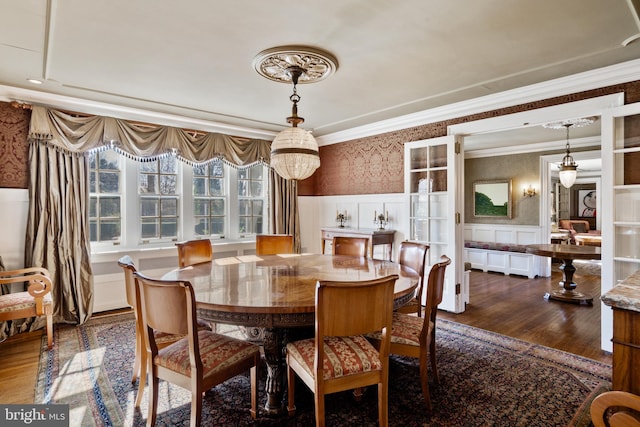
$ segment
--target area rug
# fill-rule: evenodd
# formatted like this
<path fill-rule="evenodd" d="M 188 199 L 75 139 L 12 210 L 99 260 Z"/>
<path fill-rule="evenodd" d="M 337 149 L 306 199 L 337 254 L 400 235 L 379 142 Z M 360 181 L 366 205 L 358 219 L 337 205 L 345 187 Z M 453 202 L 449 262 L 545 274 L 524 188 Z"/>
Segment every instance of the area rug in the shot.
<path fill-rule="evenodd" d="M 593 398 L 610 387 L 611 366 L 596 361 L 449 321 L 439 320 L 437 330 L 437 361 L 441 382 L 430 386 L 433 409 L 431 417 L 426 412 L 420 386 L 417 359 L 393 356 L 391 361 L 389 399 L 389 423 L 393 426 L 564 426 L 589 425 L 588 408 Z M 123 314 L 105 317 L 96 317 L 79 327 L 63 326 L 55 329 L 55 347 L 49 352 L 44 339 L 34 403 L 61 403 L 70 405 L 70 426 L 140 426 L 145 424 L 147 411 L 147 392 L 140 409 L 133 408 L 138 384 L 131 384 L 131 372 L 134 353 L 134 324 L 132 315 Z M 295 417 L 269 418 L 261 409 L 258 420 L 252 422 L 249 412 L 249 375 L 237 377 L 208 391 L 204 397 L 202 426 L 240 426 L 249 425 L 272 426 L 309 426 L 315 424 L 312 393 L 301 383 L 296 388 L 296 413 Z M 377 389 L 371 386 L 359 402 L 348 392 L 329 395 L 326 401 L 326 418 L 328 426 L 375 426 L 377 422 Z M 188 425 L 190 409 L 190 395 L 186 390 L 161 382 L 158 426 Z M 261 393 L 259 402 L 264 402 L 265 396 Z M 259 384 L 264 390 L 264 380 Z"/>

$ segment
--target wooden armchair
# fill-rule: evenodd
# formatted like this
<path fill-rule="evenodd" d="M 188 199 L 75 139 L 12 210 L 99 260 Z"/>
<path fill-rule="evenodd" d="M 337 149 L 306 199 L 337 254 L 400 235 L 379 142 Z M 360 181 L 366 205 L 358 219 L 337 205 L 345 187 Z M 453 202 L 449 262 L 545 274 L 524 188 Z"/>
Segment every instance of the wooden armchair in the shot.
<path fill-rule="evenodd" d="M 134 273 L 139 291 L 143 324 L 145 345 L 148 355 L 148 370 L 151 377 L 149 387 L 149 404 L 147 426 L 155 425 L 157 413 L 159 380 L 163 379 L 191 391 L 191 402 L 190 425 L 196 427 L 201 425 L 202 398 L 205 391 L 250 369 L 251 395 L 251 418 L 256 419 L 257 399 L 257 371 L 261 359 L 259 346 L 245 341 L 208 331 L 197 330 L 195 294 L 192 285 L 185 281 L 166 281 L 151 279 L 139 273 Z M 156 340 L 158 333 L 186 336 L 170 346 L 160 349 Z"/>
<path fill-rule="evenodd" d="M 591 405 L 590 410 L 591 419 L 594 427 L 636 427 L 640 426 L 640 396 L 628 392 L 620 391 L 610 391 L 601 394 L 594 399 Z"/>
<path fill-rule="evenodd" d="M 193 240 L 175 243 L 178 251 L 178 263 L 180 268 L 211 261 L 213 257 L 211 241 L 207 239 L 203 239 L 199 240 Z"/>
<path fill-rule="evenodd" d="M 345 255 L 352 256 L 367 257 L 369 240 L 366 238 L 339 236 L 334 236 L 332 244 L 332 251 L 333 255 Z"/>
<path fill-rule="evenodd" d="M 411 315 L 397 312 L 393 312 L 392 332 L 390 342 L 390 353 L 400 355 L 418 358 L 419 362 L 420 380 L 424 398 L 428 411 L 432 411 L 428 381 L 428 359 L 430 359 L 434 382 L 439 384 L 435 352 L 436 347 L 435 334 L 435 325 L 437 313 L 437 307 L 442 301 L 446 266 L 452 262 L 447 256 L 443 255 L 439 263 L 433 265 L 429 273 L 427 284 L 427 292 L 424 319 Z M 376 347 L 381 347 L 381 337 L 377 334 L 366 335 Z"/>
<path fill-rule="evenodd" d="M 395 310 L 402 313 L 416 313 L 418 317 L 422 317 L 422 306 L 424 282 L 424 273 L 427 253 L 429 246 L 421 243 L 405 241 L 401 242 L 398 263 L 408 267 L 415 271 L 420 276 L 415 298 L 405 305 Z"/>
<path fill-rule="evenodd" d="M 256 255 L 292 254 L 294 251 L 294 240 L 292 235 L 279 234 L 275 235 L 256 235 Z"/>
<path fill-rule="evenodd" d="M 53 303 L 51 294 L 52 288 L 52 281 L 48 270 L 40 267 L 31 267 L 23 269 L 4 271 L 0 271 L 0 284 L 28 283 L 27 291 L 7 294 L 0 296 L 0 321 L 4 321 L 13 320 L 45 315 L 46 317 L 46 329 L 48 349 L 51 349 L 53 344 Z"/>
<path fill-rule="evenodd" d="M 325 414 L 324 395 L 374 384 L 378 384 L 378 398 L 379 426 L 384 427 L 388 425 L 388 404 L 389 336 L 391 329 L 391 317 L 393 306 L 394 284 L 399 276 L 392 275 L 370 281 L 354 282 L 337 282 L 319 281 L 316 290 L 316 305 L 315 338 L 296 341 L 287 344 L 288 406 L 289 415 L 295 415 L 295 374 L 315 393 L 315 404 L 316 426 L 325 426 Z M 363 335 L 374 331 L 380 332 L 381 343 L 378 351 Z"/>

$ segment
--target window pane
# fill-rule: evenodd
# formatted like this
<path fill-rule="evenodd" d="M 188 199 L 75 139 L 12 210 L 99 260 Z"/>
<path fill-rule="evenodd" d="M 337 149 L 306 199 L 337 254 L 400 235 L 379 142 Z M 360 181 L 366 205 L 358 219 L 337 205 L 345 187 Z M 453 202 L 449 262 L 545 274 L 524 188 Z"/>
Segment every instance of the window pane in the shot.
<path fill-rule="evenodd" d="M 96 172 L 93 170 L 92 169 L 89 173 L 89 192 L 92 193 L 96 193 Z"/>
<path fill-rule="evenodd" d="M 204 166 L 194 166 L 193 169 L 193 174 L 196 176 L 205 176 L 207 172 L 208 168 Z"/>
<path fill-rule="evenodd" d="M 161 237 L 177 237 L 177 218 L 171 218 L 165 219 L 164 217 L 161 221 Z"/>
<path fill-rule="evenodd" d="M 246 169 L 246 168 L 244 169 L 239 169 L 238 172 L 238 179 L 244 180 L 249 179 L 250 173 L 250 169 Z"/>
<path fill-rule="evenodd" d="M 97 221 L 95 220 L 90 220 L 89 222 L 90 236 L 90 241 L 97 241 L 98 238 L 97 233 Z"/>
<path fill-rule="evenodd" d="M 206 184 L 207 180 L 204 178 L 194 178 L 193 181 L 193 194 L 196 195 L 206 195 Z"/>
<path fill-rule="evenodd" d="M 95 218 L 97 215 L 97 198 L 95 197 L 90 197 L 89 206 L 89 217 L 91 218 Z"/>
<path fill-rule="evenodd" d="M 209 213 L 209 200 L 205 199 L 195 199 L 194 202 L 194 215 L 199 216 L 204 215 L 208 215 Z"/>
<path fill-rule="evenodd" d="M 224 216 L 225 214 L 225 200 L 223 199 L 213 199 L 215 200 L 211 200 L 211 214 L 213 215 L 220 216 Z"/>
<path fill-rule="evenodd" d="M 251 181 L 251 194 L 249 194 L 253 197 L 262 197 L 262 182 L 260 181 Z"/>
<path fill-rule="evenodd" d="M 139 192 L 142 194 L 157 194 L 157 175 L 141 174 L 139 176 L 140 187 L 139 185 Z"/>
<path fill-rule="evenodd" d="M 239 220 L 239 232 L 242 233 L 250 233 L 250 222 L 251 218 L 249 217 L 240 217 Z"/>
<path fill-rule="evenodd" d="M 138 166 L 139 166 L 140 173 L 141 172 L 149 172 L 153 173 L 158 171 L 158 162 L 156 161 L 151 161 L 149 162 L 140 162 Z"/>
<path fill-rule="evenodd" d="M 213 177 L 219 178 L 223 178 L 224 176 L 224 166 L 222 161 L 218 160 L 210 164 L 210 175 Z"/>
<path fill-rule="evenodd" d="M 175 157 L 173 156 L 166 156 L 159 159 L 160 167 L 160 172 L 163 173 L 170 173 L 172 174 L 177 172 L 177 161 Z"/>
<path fill-rule="evenodd" d="M 100 197 L 100 215 L 102 218 L 107 217 L 120 217 L 120 197 Z"/>
<path fill-rule="evenodd" d="M 245 216 L 250 215 L 251 215 L 251 201 L 249 200 L 240 200 L 239 203 L 239 215 Z"/>
<path fill-rule="evenodd" d="M 238 195 L 241 197 L 248 197 L 250 196 L 249 191 L 249 182 L 245 180 L 239 180 L 238 183 Z"/>
<path fill-rule="evenodd" d="M 159 233 L 158 232 L 158 220 L 153 218 L 151 219 L 141 219 L 141 238 L 153 238 L 158 237 Z"/>
<path fill-rule="evenodd" d="M 225 180 L 216 178 L 214 179 L 210 179 L 210 195 L 213 196 L 223 196 L 224 194 L 224 181 Z"/>
<path fill-rule="evenodd" d="M 207 235 L 211 234 L 209 231 L 208 219 L 206 218 L 197 218 L 196 221 L 195 229 L 194 230 L 196 235 Z"/>
<path fill-rule="evenodd" d="M 251 174 L 251 179 L 254 180 L 262 180 L 263 176 L 263 168 L 261 165 L 257 165 L 250 168 Z"/>
<path fill-rule="evenodd" d="M 120 227 L 120 220 L 102 220 L 100 224 L 100 240 L 102 241 L 115 240 L 119 239 L 121 234 Z"/>
<path fill-rule="evenodd" d="M 99 176 L 100 180 L 99 187 L 100 185 L 100 193 L 117 193 L 121 190 L 119 188 L 120 172 L 100 172 Z"/>
<path fill-rule="evenodd" d="M 223 235 L 224 233 L 225 225 L 224 218 L 222 217 L 213 217 L 211 220 L 211 234 Z"/>
<path fill-rule="evenodd" d="M 102 169 L 119 170 L 119 164 L 120 156 L 114 151 L 110 149 L 99 153 L 99 162 L 100 160 L 99 168 Z"/>
<path fill-rule="evenodd" d="M 167 194 L 172 195 L 177 193 L 177 175 L 160 175 L 160 189 L 161 194 Z"/>
<path fill-rule="evenodd" d="M 262 228 L 262 222 L 263 224 L 262 217 L 260 216 L 256 217 L 253 217 L 253 228 L 252 233 L 259 234 L 263 233 Z"/>
<path fill-rule="evenodd" d="M 96 167 L 96 160 L 97 154 L 95 151 L 91 151 L 90 153 L 89 151 L 88 160 L 89 168 L 91 169 L 95 169 Z"/>
<path fill-rule="evenodd" d="M 255 216 L 262 216 L 263 214 L 263 201 L 261 200 L 253 200 L 252 203 L 252 215 Z"/>
<path fill-rule="evenodd" d="M 177 216 L 177 199 L 172 199 L 164 198 L 160 200 L 161 211 L 161 215 L 164 217 L 169 216 L 173 216 L 173 217 Z"/>
<path fill-rule="evenodd" d="M 159 214 L 159 199 L 145 198 L 141 200 L 141 217 L 157 217 Z"/>

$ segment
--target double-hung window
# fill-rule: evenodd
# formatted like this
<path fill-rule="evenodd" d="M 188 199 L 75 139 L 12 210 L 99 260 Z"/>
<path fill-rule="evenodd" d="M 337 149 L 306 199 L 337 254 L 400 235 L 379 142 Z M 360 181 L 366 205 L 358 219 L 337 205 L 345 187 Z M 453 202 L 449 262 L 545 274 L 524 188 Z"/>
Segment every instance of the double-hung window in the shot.
<path fill-rule="evenodd" d="M 111 150 L 89 153 L 89 189 L 90 193 L 89 206 L 89 229 L 91 242 L 111 242 L 116 243 L 120 241 L 122 220 L 122 200 L 121 187 L 122 167 L 121 156 Z"/>

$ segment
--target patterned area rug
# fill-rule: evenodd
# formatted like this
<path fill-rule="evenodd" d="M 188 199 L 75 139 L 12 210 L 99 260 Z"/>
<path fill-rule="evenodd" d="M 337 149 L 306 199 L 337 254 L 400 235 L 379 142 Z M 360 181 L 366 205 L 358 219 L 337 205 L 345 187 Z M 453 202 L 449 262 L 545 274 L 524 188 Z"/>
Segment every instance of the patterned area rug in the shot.
<path fill-rule="evenodd" d="M 426 413 L 420 387 L 417 360 L 392 356 L 390 375 L 389 406 L 389 424 L 401 426 L 566 426 L 589 425 L 588 409 L 593 397 L 610 388 L 611 366 L 599 362 L 445 320 L 439 320 L 437 334 L 437 357 L 441 382 L 430 386 L 434 412 L 430 418 Z M 49 352 L 43 339 L 39 376 L 34 403 L 69 403 L 72 426 L 140 426 L 146 423 L 147 405 L 146 393 L 140 409 L 133 408 L 138 385 L 130 382 L 134 350 L 134 321 L 130 314 L 94 318 L 81 327 L 66 326 L 55 329 L 55 348 Z M 207 426 L 281 425 L 288 426 L 314 426 L 313 396 L 301 382 L 296 390 L 296 415 L 292 418 L 273 419 L 260 412 L 258 421 L 252 422 L 249 413 L 249 374 L 231 380 L 208 391 L 204 399 L 202 425 Z M 326 407 L 327 426 L 375 426 L 377 422 L 377 389 L 370 387 L 359 403 L 347 392 L 327 396 Z M 190 395 L 186 390 L 161 382 L 158 426 L 188 425 Z M 264 394 L 260 394 L 260 402 L 264 402 Z"/>

